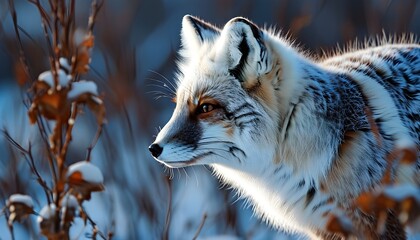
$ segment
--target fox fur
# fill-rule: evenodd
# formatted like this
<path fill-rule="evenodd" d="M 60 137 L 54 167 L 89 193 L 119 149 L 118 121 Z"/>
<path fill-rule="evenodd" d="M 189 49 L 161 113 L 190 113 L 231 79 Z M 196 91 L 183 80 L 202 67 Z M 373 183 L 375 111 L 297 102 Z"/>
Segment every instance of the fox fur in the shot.
<path fill-rule="evenodd" d="M 361 231 L 369 231 L 374 220 L 358 209 L 351 209 L 354 200 L 360 193 L 372 190 L 379 185 L 387 166 L 386 157 L 395 148 L 418 149 L 420 142 L 420 45 L 412 41 L 393 43 L 384 42 L 375 46 L 337 54 L 326 59 L 316 60 L 309 58 L 285 39 L 258 27 L 249 20 L 239 17 L 232 19 L 221 29 L 192 16 L 186 15 L 182 22 L 180 61 L 174 112 L 168 123 L 162 129 L 149 149 L 156 160 L 172 168 L 184 167 L 194 165 L 209 165 L 223 182 L 230 184 L 252 203 L 255 213 L 273 226 L 287 231 L 303 233 L 312 238 L 339 238 L 325 230 L 329 215 L 341 211 L 348 215 Z M 388 238 L 405 237 L 405 233 L 389 233 Z M 372 238 L 381 237 L 372 233 Z M 370 120 L 374 120 L 375 131 Z"/>

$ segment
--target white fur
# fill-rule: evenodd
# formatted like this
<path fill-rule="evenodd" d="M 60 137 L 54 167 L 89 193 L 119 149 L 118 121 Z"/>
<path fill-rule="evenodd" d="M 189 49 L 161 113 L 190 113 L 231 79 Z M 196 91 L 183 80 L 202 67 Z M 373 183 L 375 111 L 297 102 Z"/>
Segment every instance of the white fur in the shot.
<path fill-rule="evenodd" d="M 258 215 L 275 227 L 294 232 L 302 232 L 314 238 L 318 231 L 325 232 L 327 221 L 330 213 L 341 214 L 340 207 L 352 205 L 352 196 L 360 194 L 380 179 L 382 169 L 376 165 L 373 173 L 364 170 L 353 174 L 353 167 L 368 166 L 374 159 L 364 159 L 367 152 L 371 158 L 382 153 L 382 148 L 371 153 L 372 136 L 356 130 L 358 141 L 348 143 L 346 151 L 338 155 L 344 133 L 347 129 L 334 129 L 334 120 L 325 118 L 315 96 L 309 95 L 308 85 L 328 88 L 337 74 L 346 74 L 359 86 L 373 112 L 373 119 L 382 119 L 382 130 L 394 138 L 396 147 L 412 148 L 416 144 L 400 118 L 397 107 L 388 91 L 373 79 L 349 69 L 358 67 L 362 63 L 347 61 L 349 56 L 365 61 L 369 61 L 384 72 L 390 73 L 390 69 L 378 56 L 369 56 L 374 51 L 385 53 L 390 50 L 386 46 L 367 52 L 348 53 L 320 63 L 311 62 L 284 40 L 264 31 L 258 33 L 253 24 L 244 19 L 234 19 L 228 22 L 222 30 L 215 29 L 200 20 L 187 15 L 183 20 L 181 61 L 179 65 L 180 72 L 176 99 L 177 105 L 172 117 L 159 134 L 154 142 L 164 149 L 156 159 L 170 167 L 180 167 L 198 164 L 212 165 L 215 175 L 238 190 L 241 196 L 249 200 Z M 200 104 L 209 98 L 221 104 L 205 117 L 199 112 Z M 238 79 L 231 70 L 242 64 L 243 79 Z M 330 183 L 333 170 L 333 177 L 341 176 L 351 179 L 347 182 Z M 322 183 L 331 184 L 332 189 L 321 191 Z M 340 161 L 341 169 L 333 169 L 334 161 Z M 334 62 L 343 63 L 347 68 L 334 66 Z M 245 42 L 248 48 L 240 47 Z M 337 113 L 331 114 L 343 114 L 336 108 Z M 317 81 L 321 77 L 324 83 Z M 314 188 L 313 196 L 309 193 Z"/>
<path fill-rule="evenodd" d="M 374 116 L 374 119 L 381 118 L 385 120 L 383 129 L 389 134 L 395 138 L 395 144 L 396 148 L 414 148 L 417 146 L 409 134 L 407 129 L 401 121 L 397 108 L 388 91 L 376 81 L 368 76 L 357 72 L 351 72 L 341 69 L 328 67 L 329 70 L 335 72 L 342 72 L 350 74 L 354 80 L 361 86 L 365 96 L 369 97 L 369 104 L 372 108 Z M 352 55 L 359 57 L 363 60 L 372 61 L 372 64 L 383 71 L 386 72 L 389 77 L 392 77 L 392 73 L 389 70 L 387 65 L 376 60 L 372 60 L 368 53 L 362 50 Z M 337 57 L 331 60 L 334 61 L 346 61 L 341 57 Z M 381 51 L 378 47 L 376 51 Z"/>

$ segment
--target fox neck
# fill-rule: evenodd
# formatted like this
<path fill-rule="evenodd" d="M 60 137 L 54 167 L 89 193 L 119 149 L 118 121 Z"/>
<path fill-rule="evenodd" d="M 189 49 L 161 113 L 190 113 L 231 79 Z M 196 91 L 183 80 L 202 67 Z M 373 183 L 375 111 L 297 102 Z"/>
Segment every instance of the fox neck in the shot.
<path fill-rule="evenodd" d="M 330 134 L 325 122 L 317 115 L 313 113 L 316 109 L 314 99 L 307 93 L 307 89 L 310 79 L 322 72 L 317 65 L 304 58 L 293 49 L 276 40 L 269 43 L 275 62 L 279 62 L 274 66 L 273 71 L 280 72 L 277 78 L 272 80 L 273 88 L 275 89 L 276 101 L 273 111 L 279 115 L 271 117 L 277 120 L 277 136 L 274 136 L 276 143 L 273 150 L 274 154 L 270 162 L 275 165 L 282 164 L 288 165 L 297 171 L 301 171 L 316 178 L 323 177 L 333 156 L 333 151 L 326 151 L 326 146 L 330 146 L 329 142 L 336 139 L 331 139 Z M 325 159 L 323 163 L 316 159 Z"/>
<path fill-rule="evenodd" d="M 318 73 L 316 65 L 300 59 L 296 53 L 290 52 L 290 59 L 277 59 L 284 62 L 290 61 L 285 69 L 279 69 L 282 73 L 278 80 L 274 78 L 273 86 L 276 90 L 276 105 L 271 105 L 278 108 L 270 110 L 269 106 L 264 106 L 273 119 L 271 123 L 274 126 L 267 137 L 259 139 L 258 146 L 240 146 L 246 149 L 251 149 L 255 150 L 241 164 L 235 166 L 216 164 L 211 165 L 215 173 L 222 181 L 231 185 L 239 191 L 239 196 L 249 199 L 253 202 L 256 212 L 275 226 L 291 230 L 304 231 L 302 226 L 310 227 L 309 215 L 293 213 L 294 203 L 312 187 L 318 189 L 320 181 L 324 178 L 334 156 L 334 146 L 329 142 L 338 142 L 330 136 L 328 128 L 323 120 L 313 113 L 315 107 L 314 100 L 306 96 L 307 79 L 313 72 Z M 318 223 L 322 225 L 321 219 L 311 220 Z M 308 71 L 301 71 L 304 67 Z M 299 191 L 295 190 L 298 185 Z"/>
<path fill-rule="evenodd" d="M 297 52 L 287 44 L 277 39 L 268 38 L 266 42 L 267 46 L 272 54 L 272 58 L 273 68 L 266 80 L 271 81 L 272 86 L 275 90 L 275 98 L 276 104 L 273 104 L 274 112 L 278 113 L 277 119 L 281 122 L 284 122 L 291 107 L 299 101 L 299 96 L 301 96 L 305 88 L 305 76 L 307 73 L 303 71 L 305 65 L 311 66 L 311 64 Z"/>

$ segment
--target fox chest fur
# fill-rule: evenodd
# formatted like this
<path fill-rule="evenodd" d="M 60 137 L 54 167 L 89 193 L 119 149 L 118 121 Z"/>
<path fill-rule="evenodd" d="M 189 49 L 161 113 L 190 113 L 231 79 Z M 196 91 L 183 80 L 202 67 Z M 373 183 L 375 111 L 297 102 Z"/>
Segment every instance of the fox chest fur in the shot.
<path fill-rule="evenodd" d="M 414 43 L 385 44 L 345 53 L 318 61 L 307 58 L 283 39 L 259 28 L 244 18 L 231 19 L 222 30 L 191 16 L 185 16 L 182 25 L 182 45 L 176 97 L 176 106 L 173 115 L 149 148 L 156 160 L 170 167 L 184 167 L 192 165 L 210 165 L 221 180 L 230 184 L 252 203 L 256 213 L 275 227 L 304 233 L 311 237 L 335 237 L 327 231 L 326 227 L 330 214 L 348 214 L 359 231 L 367 231 L 375 220 L 359 209 L 350 208 L 358 194 L 377 188 L 387 167 L 387 156 L 395 149 L 418 149 L 420 142 L 420 46 Z M 418 164 L 412 171 L 419 172 Z M 394 233 L 397 238 L 405 233 Z"/>

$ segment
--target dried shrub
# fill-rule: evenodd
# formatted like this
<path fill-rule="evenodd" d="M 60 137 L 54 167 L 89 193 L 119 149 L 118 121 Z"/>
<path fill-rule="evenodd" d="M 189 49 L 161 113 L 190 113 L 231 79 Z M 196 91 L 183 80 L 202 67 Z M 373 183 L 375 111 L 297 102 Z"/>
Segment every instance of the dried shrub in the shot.
<path fill-rule="evenodd" d="M 38 213 L 34 208 L 32 198 L 27 195 L 15 194 L 10 196 L 3 210 L 6 214 L 13 239 L 13 225 L 15 221 L 21 221 L 34 214 L 38 215 L 38 223 L 41 234 L 50 239 L 69 239 L 71 226 L 76 218 L 81 218 L 85 224 L 92 225 L 92 237 L 99 236 L 104 239 L 108 239 L 113 234 L 106 235 L 99 231 L 94 221 L 83 206 L 84 202 L 90 200 L 92 192 L 99 192 L 104 190 L 102 171 L 90 162 L 91 152 L 101 134 L 103 125 L 105 121 L 105 108 L 102 97 L 100 96 L 95 82 L 81 79 L 82 75 L 88 72 L 91 59 L 91 51 L 94 45 L 93 28 L 97 14 L 103 3 L 92 0 L 92 10 L 86 30 L 76 29 L 75 16 L 75 0 L 65 1 L 61 0 L 49 1 L 45 5 L 39 0 L 28 0 L 39 12 L 48 49 L 48 55 L 44 57 L 49 59 L 50 68 L 42 73 L 35 79 L 31 79 L 29 73 L 30 67 L 26 61 L 19 33 L 18 20 L 13 1 L 9 1 L 10 9 L 20 50 L 20 62 L 17 66 L 19 73 L 17 81 L 20 86 L 29 86 L 27 98 L 30 103 L 28 111 L 30 124 L 36 124 L 45 145 L 47 152 L 44 159 L 38 160 L 49 162 L 52 184 L 48 184 L 44 177 L 37 169 L 30 142 L 28 150 L 12 138 L 5 128 L 4 133 L 9 142 L 23 155 L 45 193 L 47 201 Z M 73 164 L 69 166 L 67 162 L 68 149 L 73 137 L 72 133 L 77 119 L 85 105 L 96 116 L 98 128 L 91 145 L 87 147 L 87 156 L 85 160 Z M 51 125 L 53 130 L 48 130 Z"/>

